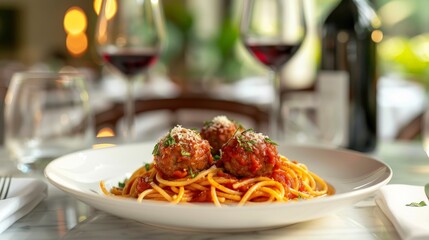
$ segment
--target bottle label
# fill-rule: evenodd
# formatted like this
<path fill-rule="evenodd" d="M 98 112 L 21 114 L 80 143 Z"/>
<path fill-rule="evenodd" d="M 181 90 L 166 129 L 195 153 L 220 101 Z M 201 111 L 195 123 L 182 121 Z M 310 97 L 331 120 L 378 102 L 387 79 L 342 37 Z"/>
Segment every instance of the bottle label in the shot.
<path fill-rule="evenodd" d="M 319 71 L 316 87 L 318 101 L 317 102 L 317 122 L 319 127 L 322 140 L 326 143 L 331 145 L 344 147 L 348 145 L 349 130 L 348 125 L 349 119 L 348 115 L 349 107 L 349 74 L 345 71 Z"/>

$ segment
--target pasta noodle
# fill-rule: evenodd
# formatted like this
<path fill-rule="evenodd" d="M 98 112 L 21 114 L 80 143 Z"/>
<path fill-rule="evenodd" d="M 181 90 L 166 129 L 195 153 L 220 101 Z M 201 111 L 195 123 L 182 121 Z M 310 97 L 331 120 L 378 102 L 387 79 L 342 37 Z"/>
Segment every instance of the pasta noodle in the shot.
<path fill-rule="evenodd" d="M 110 196 L 118 196 L 130 198 L 135 198 L 140 202 L 147 200 L 166 201 L 175 204 L 186 202 L 211 202 L 217 206 L 221 206 L 225 204 L 235 204 L 239 206 L 246 204 L 264 202 L 287 202 L 291 200 L 308 199 L 327 195 L 329 190 L 328 184 L 321 178 L 310 170 L 303 164 L 292 161 L 281 155 L 280 160 L 271 177 L 264 176 L 249 178 L 237 178 L 223 172 L 223 169 L 213 166 L 201 172 L 192 178 L 190 177 L 172 180 L 164 179 L 161 173 L 156 169 L 154 164 L 143 166 L 135 171 L 130 178 L 125 181 L 123 187 L 117 187 L 107 190 L 103 181 L 100 182 L 100 187 L 103 193 Z"/>

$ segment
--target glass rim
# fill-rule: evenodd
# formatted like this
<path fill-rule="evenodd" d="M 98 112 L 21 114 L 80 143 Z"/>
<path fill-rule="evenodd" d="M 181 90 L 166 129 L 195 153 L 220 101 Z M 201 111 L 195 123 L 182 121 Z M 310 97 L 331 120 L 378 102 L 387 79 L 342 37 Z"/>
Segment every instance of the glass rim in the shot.
<path fill-rule="evenodd" d="M 50 78 L 62 76 L 80 76 L 84 77 L 84 74 L 80 72 L 72 71 L 52 72 L 54 71 L 21 71 L 13 74 L 12 78 L 16 77 L 33 78 Z"/>

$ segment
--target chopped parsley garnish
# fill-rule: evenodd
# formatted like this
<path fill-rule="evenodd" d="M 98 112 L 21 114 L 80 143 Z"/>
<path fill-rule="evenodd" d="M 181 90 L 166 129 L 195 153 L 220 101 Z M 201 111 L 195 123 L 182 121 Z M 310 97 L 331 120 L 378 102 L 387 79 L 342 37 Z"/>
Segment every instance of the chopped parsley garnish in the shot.
<path fill-rule="evenodd" d="M 188 152 L 182 148 L 181 151 L 181 155 L 184 156 L 191 156 L 191 154 L 192 153 Z"/>
<path fill-rule="evenodd" d="M 406 204 L 406 206 L 415 207 L 422 207 L 427 206 L 426 202 L 425 201 L 422 201 L 418 202 L 412 202 L 408 204 Z M 424 187 L 425 194 L 429 201 L 429 183 L 427 183 Z"/>
<path fill-rule="evenodd" d="M 238 138 L 237 136 L 237 140 L 240 146 L 247 151 L 252 152 L 253 152 L 253 148 L 252 147 L 256 142 L 253 140 L 246 140 L 241 137 L 243 136 L 239 136 Z"/>
<path fill-rule="evenodd" d="M 419 201 L 421 202 L 416 203 L 418 202 L 412 202 L 408 204 L 406 204 L 406 206 L 415 207 L 423 207 L 428 205 L 423 201 Z"/>
<path fill-rule="evenodd" d="M 215 161 L 216 159 L 216 161 L 221 159 L 221 156 L 219 155 L 214 155 L 213 157 Z"/>
<path fill-rule="evenodd" d="M 145 170 L 148 171 L 150 170 L 150 165 L 151 164 L 147 163 L 145 165 Z"/>
<path fill-rule="evenodd" d="M 126 181 L 129 179 L 125 178 L 123 182 L 118 182 L 118 187 L 120 188 L 124 188 L 126 184 Z"/>
<path fill-rule="evenodd" d="M 233 120 L 231 121 L 235 124 L 236 128 L 241 129 L 245 129 L 243 125 L 239 122 L 235 120 Z"/>
<path fill-rule="evenodd" d="M 213 121 L 204 121 L 203 125 L 204 127 L 208 127 L 212 125 L 213 125 Z"/>
<path fill-rule="evenodd" d="M 153 152 L 152 150 L 152 155 L 155 156 L 159 156 L 160 155 L 159 148 L 159 143 L 157 143 L 154 147 Z"/>
<path fill-rule="evenodd" d="M 167 135 L 165 140 L 164 141 L 164 147 L 166 147 L 176 144 L 176 142 L 174 138 L 171 134 L 171 129 L 168 135 Z"/>
<path fill-rule="evenodd" d="M 194 174 L 191 167 L 190 169 L 189 167 L 189 176 L 190 174 L 191 178 L 195 178 L 196 176 L 195 172 Z"/>
<path fill-rule="evenodd" d="M 270 138 L 267 137 L 263 140 L 266 140 L 264 141 L 273 145 L 278 146 L 278 144 L 270 139 Z"/>
<path fill-rule="evenodd" d="M 241 133 L 242 134 L 246 133 L 247 132 L 253 132 L 254 131 L 253 128 L 250 128 L 246 130 Z"/>
<path fill-rule="evenodd" d="M 252 152 L 253 152 L 253 148 L 251 147 L 257 142 L 254 140 L 248 140 L 243 138 L 243 134 L 247 132 L 253 131 L 254 130 L 250 128 L 242 132 L 237 138 L 237 140 L 240 146 L 247 151 Z"/>
<path fill-rule="evenodd" d="M 228 145 L 228 144 L 231 140 L 232 139 L 235 137 L 236 137 L 236 135 L 239 131 L 240 129 L 237 128 L 233 134 L 233 136 L 227 140 L 227 142 L 222 145 L 224 146 Z"/>

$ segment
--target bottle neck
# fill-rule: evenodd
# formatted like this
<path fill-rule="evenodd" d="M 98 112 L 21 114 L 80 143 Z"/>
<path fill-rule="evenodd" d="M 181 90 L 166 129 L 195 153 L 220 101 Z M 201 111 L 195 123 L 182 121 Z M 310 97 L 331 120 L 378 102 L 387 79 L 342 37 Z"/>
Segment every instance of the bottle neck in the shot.
<path fill-rule="evenodd" d="M 363 2 L 368 3 L 372 1 L 368 0 L 342 0 L 339 2 Z"/>
<path fill-rule="evenodd" d="M 341 4 L 348 4 L 352 3 L 357 4 L 367 4 L 365 5 L 371 4 L 371 1 L 369 0 L 342 0 L 339 2 L 339 6 Z"/>
<path fill-rule="evenodd" d="M 353 18 L 361 24 L 361 25 L 370 26 L 373 28 L 380 28 L 381 24 L 380 20 L 377 15 L 373 8 L 370 0 L 341 0 L 337 6 L 333 11 L 338 15 L 342 16 L 343 20 Z M 334 20 L 338 22 L 338 17 Z"/>

